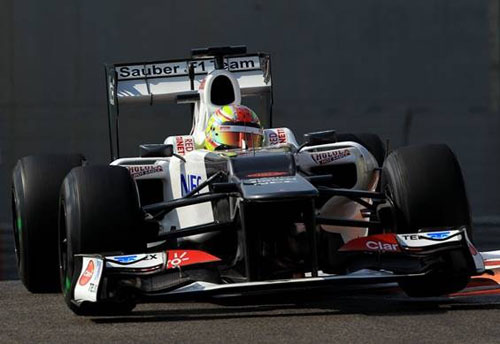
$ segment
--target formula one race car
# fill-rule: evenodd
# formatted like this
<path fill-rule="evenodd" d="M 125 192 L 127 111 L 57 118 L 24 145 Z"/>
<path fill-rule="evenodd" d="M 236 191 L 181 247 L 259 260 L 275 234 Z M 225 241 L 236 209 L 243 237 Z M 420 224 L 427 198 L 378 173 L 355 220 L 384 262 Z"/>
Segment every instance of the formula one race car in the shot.
<path fill-rule="evenodd" d="M 472 244 L 471 218 L 461 170 L 454 154 L 446 145 L 405 146 L 386 155 L 386 148 L 378 136 L 373 134 L 337 133 L 331 130 L 306 134 L 300 145 L 289 128 L 272 128 L 272 85 L 270 56 L 264 53 L 247 54 L 245 46 L 193 49 L 191 59 L 106 65 L 108 108 L 112 161 L 110 165 L 88 165 L 81 155 L 55 156 L 31 156 L 21 159 L 14 169 L 12 203 L 19 272 L 25 286 L 32 292 L 54 291 L 61 287 L 68 306 L 77 314 L 98 314 L 130 311 L 137 303 L 152 300 L 198 299 L 293 290 L 339 289 L 396 282 L 409 296 L 434 296 L 452 293 L 464 289 L 471 277 L 485 272 L 484 260 Z M 193 124 L 190 135 L 170 136 L 161 144 L 140 145 L 140 157 L 119 158 L 118 105 L 138 103 L 174 102 L 192 104 Z M 270 128 L 264 130 L 254 112 L 241 104 L 244 97 L 257 97 L 262 104 L 261 121 Z"/>

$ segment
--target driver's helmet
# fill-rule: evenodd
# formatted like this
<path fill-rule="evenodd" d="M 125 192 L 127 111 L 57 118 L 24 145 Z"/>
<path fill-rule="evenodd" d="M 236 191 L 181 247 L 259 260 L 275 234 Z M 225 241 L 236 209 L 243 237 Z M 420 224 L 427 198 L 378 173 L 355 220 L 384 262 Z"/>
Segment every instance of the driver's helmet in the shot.
<path fill-rule="evenodd" d="M 242 105 L 226 105 L 216 110 L 209 118 L 207 127 L 205 131 L 205 148 L 211 151 L 218 150 L 242 148 L 244 149 L 261 147 L 263 140 L 263 130 L 258 117 L 250 108 Z"/>

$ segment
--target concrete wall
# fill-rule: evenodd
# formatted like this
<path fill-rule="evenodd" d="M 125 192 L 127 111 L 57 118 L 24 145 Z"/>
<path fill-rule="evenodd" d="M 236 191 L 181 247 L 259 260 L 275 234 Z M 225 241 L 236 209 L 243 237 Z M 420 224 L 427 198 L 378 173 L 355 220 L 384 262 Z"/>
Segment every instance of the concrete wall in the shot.
<path fill-rule="evenodd" d="M 335 128 L 341 131 L 373 131 L 391 140 L 394 147 L 405 143 L 446 142 L 456 151 L 463 166 L 475 216 L 496 215 L 500 206 L 498 169 L 499 119 L 497 112 L 490 110 L 491 59 L 489 49 L 490 33 L 487 1 L 459 0 L 394 1 L 390 0 L 328 1 L 203 1 L 185 0 L 155 1 L 74 1 L 0 0 L 0 222 L 9 220 L 9 175 L 15 161 L 23 155 L 44 152 L 82 152 L 93 162 L 106 162 L 108 158 L 107 131 L 103 62 L 186 57 L 192 47 L 235 44 L 246 44 L 250 51 L 266 51 L 272 53 L 275 91 L 275 124 L 289 126 L 299 134 L 316 129 Z M 189 128 L 188 108 L 161 107 L 128 110 L 122 125 L 125 154 L 135 154 L 137 143 L 159 141 L 170 134 L 186 132 Z"/>

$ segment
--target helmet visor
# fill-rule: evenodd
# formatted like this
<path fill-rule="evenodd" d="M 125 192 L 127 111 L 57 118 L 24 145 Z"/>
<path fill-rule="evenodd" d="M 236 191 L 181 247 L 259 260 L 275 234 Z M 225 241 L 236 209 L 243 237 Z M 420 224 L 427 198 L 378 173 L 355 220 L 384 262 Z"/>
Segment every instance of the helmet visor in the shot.
<path fill-rule="evenodd" d="M 247 147 L 245 148 L 261 147 L 263 138 L 262 129 L 253 127 L 236 126 L 226 125 L 219 126 L 218 141 L 225 146 L 240 148 Z"/>

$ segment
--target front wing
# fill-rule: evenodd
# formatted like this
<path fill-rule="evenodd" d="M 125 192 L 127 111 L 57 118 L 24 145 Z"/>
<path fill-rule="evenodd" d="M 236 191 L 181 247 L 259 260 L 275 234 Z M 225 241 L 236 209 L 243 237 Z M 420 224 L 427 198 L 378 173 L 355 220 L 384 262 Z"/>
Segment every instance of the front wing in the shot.
<path fill-rule="evenodd" d="M 401 268 L 394 271 L 382 269 L 360 269 L 354 272 L 340 275 L 320 273 L 318 277 L 311 277 L 309 273 L 301 278 L 233 283 L 220 283 L 201 278 L 197 279 L 202 271 L 216 271 L 221 259 L 206 252 L 195 250 L 169 250 L 141 254 L 109 256 L 101 255 L 75 255 L 75 271 L 81 271 L 74 276 L 71 286 L 71 301 L 77 305 L 87 302 L 111 301 L 116 298 L 132 294 L 137 301 L 142 302 L 157 300 L 169 301 L 210 299 L 228 296 L 238 296 L 289 291 L 308 291 L 322 289 L 334 292 L 348 291 L 350 294 L 365 290 L 385 288 L 393 289 L 397 282 L 420 278 L 431 272 L 430 270 L 401 273 Z M 466 295 L 470 291 L 478 293 L 490 290 L 500 290 L 500 251 L 479 253 L 474 247 L 467 237 L 465 228 L 456 230 L 398 235 L 394 234 L 381 234 L 355 239 L 347 243 L 339 252 L 351 253 L 355 252 L 379 257 L 388 255 L 397 261 L 399 256 L 402 262 L 409 257 L 417 255 L 423 256 L 436 254 L 445 250 L 462 248 L 471 267 L 470 275 L 474 276 L 469 288 L 455 295 Z"/>

